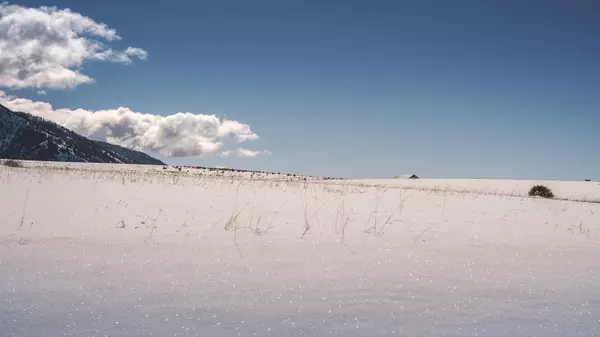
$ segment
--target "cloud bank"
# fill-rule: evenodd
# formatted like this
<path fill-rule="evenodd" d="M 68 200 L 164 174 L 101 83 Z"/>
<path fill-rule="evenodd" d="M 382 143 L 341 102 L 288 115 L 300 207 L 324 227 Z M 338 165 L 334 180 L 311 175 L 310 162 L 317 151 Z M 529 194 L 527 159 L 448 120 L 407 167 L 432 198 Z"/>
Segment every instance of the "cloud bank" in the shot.
<path fill-rule="evenodd" d="M 100 61 L 129 64 L 135 59 L 145 60 L 148 56 L 147 50 L 130 46 L 124 50 L 114 50 L 107 44 L 122 39 L 115 30 L 71 10 L 52 7 L 31 8 L 0 2 L 0 88 L 16 89 L 35 88 L 38 95 L 47 95 L 45 89 L 71 89 L 94 80 L 81 72 L 85 61 Z M 0 90 L 0 103 L 13 110 L 26 112 L 54 122 L 87 137 L 108 142 L 140 151 L 158 153 L 170 157 L 179 157 L 209 155 L 255 157 L 269 152 L 243 149 L 223 150 L 225 140 L 231 139 L 239 143 L 259 139 L 249 125 L 211 115 L 182 112 L 166 116 L 136 112 L 124 107 L 95 111 L 80 109 L 54 109 L 51 104 L 13 96 Z"/>
<path fill-rule="evenodd" d="M 115 109 L 92 111 L 81 109 L 54 109 L 51 104 L 12 96 L 0 90 L 0 103 L 12 110 L 27 112 L 51 121 L 92 139 L 102 140 L 132 149 L 147 152 L 156 152 L 169 157 L 180 157 L 210 155 L 249 157 L 256 157 L 262 154 L 268 154 L 268 151 L 254 151 L 245 149 L 223 150 L 224 140 L 231 139 L 239 143 L 259 139 L 258 135 L 251 130 L 250 126 L 233 120 L 221 119 L 214 115 L 198 114 L 182 112 L 166 116 L 135 112 L 128 108 L 122 107 Z"/>
<path fill-rule="evenodd" d="M 52 7 L 31 8 L 4 3 L 0 3 L 0 86 L 13 89 L 32 88 L 71 89 L 81 84 L 93 82 L 93 79 L 82 73 L 81 68 L 85 61 L 101 61 L 128 64 L 135 59 L 146 59 L 148 54 L 144 49 L 130 47 L 124 50 L 114 50 L 106 44 L 121 39 L 114 29 L 67 9 Z"/>

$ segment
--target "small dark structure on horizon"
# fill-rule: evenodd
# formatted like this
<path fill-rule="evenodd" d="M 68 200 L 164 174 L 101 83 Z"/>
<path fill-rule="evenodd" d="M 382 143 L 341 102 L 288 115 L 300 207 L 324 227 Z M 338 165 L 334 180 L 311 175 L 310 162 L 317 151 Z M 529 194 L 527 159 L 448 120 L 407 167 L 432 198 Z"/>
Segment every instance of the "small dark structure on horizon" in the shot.
<path fill-rule="evenodd" d="M 419 179 L 419 177 L 415 174 L 405 174 L 403 175 L 395 176 L 394 179 Z"/>

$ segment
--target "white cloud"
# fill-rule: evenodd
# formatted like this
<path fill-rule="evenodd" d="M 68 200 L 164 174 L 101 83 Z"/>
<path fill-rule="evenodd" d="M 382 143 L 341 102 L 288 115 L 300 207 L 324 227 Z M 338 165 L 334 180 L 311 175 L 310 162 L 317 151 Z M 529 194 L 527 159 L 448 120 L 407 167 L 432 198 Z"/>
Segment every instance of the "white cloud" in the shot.
<path fill-rule="evenodd" d="M 237 157 L 252 158 L 264 155 L 271 155 L 271 152 L 267 150 L 261 151 L 255 151 L 247 149 L 241 148 L 236 148 L 238 149 L 223 151 L 220 155 L 223 157 Z"/>
<path fill-rule="evenodd" d="M 138 59 L 146 60 L 148 55 L 147 51 L 143 50 L 144 49 L 128 47 L 125 52 L 125 54 L 131 57 L 133 57 L 134 56 L 140 58 Z"/>
<path fill-rule="evenodd" d="M 130 47 L 123 51 L 112 49 L 105 43 L 121 39 L 115 30 L 71 10 L 52 7 L 31 8 L 4 3 L 0 3 L 0 87 L 13 88 L 36 88 L 71 89 L 81 84 L 93 82 L 93 79 L 81 72 L 83 63 L 91 60 L 124 63 L 132 63 L 132 58 L 147 59 L 147 53 L 144 49 Z"/>
<path fill-rule="evenodd" d="M 115 30 L 71 10 L 52 7 L 31 8 L 0 2 L 0 86 L 11 89 L 36 88 L 38 95 L 46 95 L 45 89 L 72 89 L 83 83 L 93 82 L 92 78 L 81 72 L 85 61 L 101 61 L 128 64 L 134 59 L 146 60 L 149 54 L 144 49 L 131 47 L 121 50 L 112 49 L 108 44 L 121 39 Z M 148 152 L 157 152 L 165 156 L 175 157 L 209 155 L 252 157 L 270 153 L 266 151 L 253 151 L 244 149 L 224 150 L 224 141 L 231 138 L 239 142 L 259 139 L 247 124 L 210 115 L 185 112 L 165 116 L 135 112 L 125 107 L 95 111 L 80 109 L 54 109 L 51 104 L 12 96 L 0 90 L 0 102 L 11 109 L 30 113 L 54 122 L 89 138 L 102 140 L 133 149 Z"/>
<path fill-rule="evenodd" d="M 122 107 L 115 109 L 92 111 L 81 109 L 54 109 L 51 104 L 12 96 L 0 91 L 0 103 L 13 110 L 27 112 L 54 122 L 89 138 L 103 140 L 132 149 L 149 152 L 157 152 L 165 156 L 178 157 L 218 154 L 225 156 L 255 157 L 261 154 L 268 154 L 268 151 L 255 151 L 240 149 L 223 151 L 223 140 L 232 138 L 238 142 L 244 142 L 258 139 L 258 135 L 253 132 L 249 125 L 232 120 L 220 119 L 214 115 L 196 114 L 187 112 L 174 114 L 166 116 L 134 112 L 128 108 Z"/>

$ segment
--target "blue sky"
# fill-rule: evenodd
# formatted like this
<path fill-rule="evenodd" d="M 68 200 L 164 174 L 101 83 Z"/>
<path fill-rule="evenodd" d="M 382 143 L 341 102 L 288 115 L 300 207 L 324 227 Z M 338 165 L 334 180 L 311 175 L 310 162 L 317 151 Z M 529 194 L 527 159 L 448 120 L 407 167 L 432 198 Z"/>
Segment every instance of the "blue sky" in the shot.
<path fill-rule="evenodd" d="M 148 52 L 147 60 L 125 65 L 88 61 L 82 71 L 96 81 L 70 90 L 46 90 L 47 96 L 40 96 L 31 88 L 4 90 L 29 99 L 50 102 L 56 108 L 106 109 L 125 106 L 135 111 L 164 115 L 178 112 L 211 113 L 248 124 L 260 138 L 243 147 L 268 150 L 273 154 L 251 158 L 225 158 L 217 156 L 174 158 L 159 157 L 173 164 L 210 165 L 344 177 L 388 177 L 412 171 L 423 177 L 478 178 L 600 179 L 600 38 L 600 2 L 590 1 L 236 1 L 53 1 L 11 2 L 32 8 L 47 5 L 68 8 L 116 30 L 123 40 L 113 42 L 116 48 L 141 47 Z"/>

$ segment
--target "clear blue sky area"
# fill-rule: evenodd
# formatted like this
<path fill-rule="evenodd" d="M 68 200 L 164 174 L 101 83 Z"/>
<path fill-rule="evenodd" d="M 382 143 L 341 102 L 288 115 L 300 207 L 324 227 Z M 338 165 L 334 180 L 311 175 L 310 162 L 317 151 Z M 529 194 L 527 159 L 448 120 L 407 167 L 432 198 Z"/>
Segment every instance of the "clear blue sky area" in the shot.
<path fill-rule="evenodd" d="M 600 179 L 600 1 L 355 1 L 341 0 L 319 1 L 115 1 L 54 0 L 12 2 L 30 6 L 53 5 L 78 12 L 114 28 L 123 39 L 115 47 L 138 46 L 148 51 L 148 60 L 126 67 L 105 63 L 86 63 L 84 72 L 97 81 L 69 91 L 50 90 L 43 99 L 58 107 L 97 109 L 126 106 L 135 111 L 165 115 L 181 111 L 213 113 L 249 124 L 261 138 L 250 145 L 256 149 L 268 149 L 273 155 L 251 158 L 191 157 L 165 160 L 177 164 L 232 167 L 347 177 L 387 177 L 410 172 L 423 177 L 480 178 Z M 36 98 L 33 90 L 22 90 L 20 96 Z"/>

